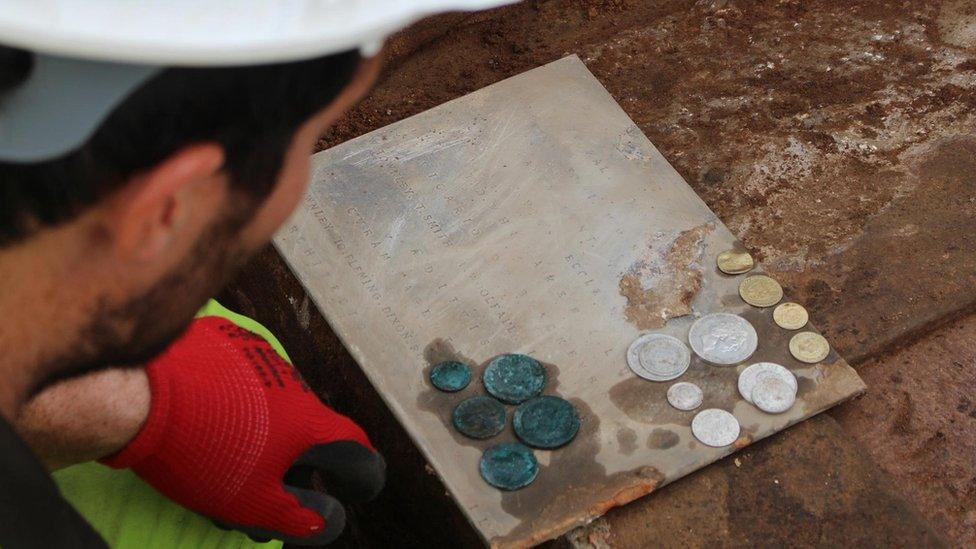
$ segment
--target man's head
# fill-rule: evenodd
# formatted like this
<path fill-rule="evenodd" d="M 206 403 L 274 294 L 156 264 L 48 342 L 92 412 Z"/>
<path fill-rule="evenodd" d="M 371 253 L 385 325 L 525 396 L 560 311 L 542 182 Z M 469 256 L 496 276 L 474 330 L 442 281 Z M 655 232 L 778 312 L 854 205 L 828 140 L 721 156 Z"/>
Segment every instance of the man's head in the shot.
<path fill-rule="evenodd" d="M 304 61 L 249 67 L 168 69 L 149 80 L 118 105 L 84 146 L 58 159 L 31 164 L 0 163 L 0 271 L 32 276 L 71 321 L 50 328 L 61 331 L 68 350 L 44 358 L 36 382 L 73 375 L 95 368 L 143 362 L 162 349 L 181 332 L 196 310 L 225 283 L 234 270 L 266 242 L 299 202 L 307 183 L 310 155 L 319 136 L 345 109 L 358 100 L 375 78 L 376 63 L 361 63 L 358 53 L 350 52 Z M 0 48 L 0 108 L 5 88 L 13 88 L 30 69 L 29 53 Z"/>

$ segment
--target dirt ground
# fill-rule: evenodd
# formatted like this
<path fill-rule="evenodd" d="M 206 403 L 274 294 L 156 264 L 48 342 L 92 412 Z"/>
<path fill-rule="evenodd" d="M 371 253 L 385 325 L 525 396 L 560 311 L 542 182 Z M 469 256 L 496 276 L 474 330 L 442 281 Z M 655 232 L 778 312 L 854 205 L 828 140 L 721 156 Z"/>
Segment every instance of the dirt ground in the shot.
<path fill-rule="evenodd" d="M 553 0 L 529 2 L 476 15 L 447 15 L 423 22 L 393 40 L 388 67 L 376 90 L 320 142 L 323 149 L 565 55 L 577 53 L 661 152 L 796 300 L 807 305 L 816 324 L 866 380 L 870 394 L 833 413 L 843 427 L 895 481 L 897 488 L 952 545 L 976 544 L 976 376 L 976 321 L 965 317 L 976 305 L 976 1 L 937 2 L 820 0 L 606 1 Z M 647 514 L 620 512 L 576 539 L 579 545 L 638 546 L 647 541 Z M 833 452 L 816 429 L 833 429 L 826 418 L 783 439 Z M 291 298 L 304 330 L 329 330 L 322 320 L 309 322 L 308 303 Z M 799 506 L 812 521 L 832 518 L 821 503 Z M 762 541 L 726 532 L 719 546 Z M 816 545 L 832 538 L 825 527 L 802 539 Z M 710 483 L 731 487 L 706 474 L 688 482 Z M 723 533 L 706 529 L 690 546 Z M 798 455 L 794 449 L 781 453 L 783 468 Z M 723 509 L 734 516 L 737 503 L 731 496 Z M 773 451 L 787 443 L 775 440 L 767 444 Z M 798 487 L 797 500 L 813 500 Z"/>
<path fill-rule="evenodd" d="M 976 539 L 976 406 L 976 317 L 970 316 L 936 331 L 907 348 L 864 363 L 858 368 L 862 378 L 873 389 L 859 400 L 840 407 L 833 414 L 842 426 L 867 449 L 873 458 L 916 502 L 934 526 L 960 545 L 972 546 Z"/>

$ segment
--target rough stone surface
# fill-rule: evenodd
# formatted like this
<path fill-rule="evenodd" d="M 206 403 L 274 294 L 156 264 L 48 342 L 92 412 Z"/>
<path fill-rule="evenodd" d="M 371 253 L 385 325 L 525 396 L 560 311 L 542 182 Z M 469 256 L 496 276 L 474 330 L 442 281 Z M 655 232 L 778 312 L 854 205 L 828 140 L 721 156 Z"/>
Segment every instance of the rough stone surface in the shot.
<path fill-rule="evenodd" d="M 976 31 L 976 7 L 964 0 L 925 3 L 833 0 L 704 1 L 557 0 L 532 2 L 473 16 L 452 14 L 427 21 L 393 40 L 390 65 L 375 92 L 327 134 L 319 146 L 327 147 L 570 53 L 577 53 L 656 146 L 796 300 L 808 308 L 813 321 L 852 364 L 907 344 L 940 323 L 976 308 Z M 829 416 L 804 423 L 607 516 L 591 539 L 625 547 L 656 541 L 692 546 L 762 544 L 939 545 L 939 538 Z M 377 503 L 352 510 L 346 545 L 469 545 L 477 542 L 434 474 L 424 475 L 424 462 L 276 254 L 267 250 L 226 295 L 228 302 L 264 322 L 277 333 L 315 389 L 364 425 L 390 463 L 390 484 Z M 904 365 L 884 357 L 863 365 L 871 393 L 838 414 L 885 469 L 907 485 L 926 486 L 919 496 L 936 527 L 956 541 L 972 536 L 958 505 L 973 507 L 973 489 L 952 460 L 973 455 L 973 431 L 959 426 L 968 412 L 960 399 L 932 408 L 933 384 L 906 374 Z M 943 366 L 938 382 L 956 387 L 952 395 L 973 395 L 972 362 L 967 368 Z M 926 480 L 940 465 L 956 476 L 943 482 Z M 947 347 L 941 364 L 951 364 L 962 346 Z M 685 537 L 660 538 L 673 527 Z M 920 354 L 912 364 L 926 371 Z"/>
<path fill-rule="evenodd" d="M 976 316 L 970 316 L 943 328 L 902 350 L 865 363 L 860 368 L 861 377 L 873 389 L 857 400 L 835 409 L 832 414 L 837 420 L 914 501 L 922 514 L 957 547 L 976 547 L 976 403 Z"/>

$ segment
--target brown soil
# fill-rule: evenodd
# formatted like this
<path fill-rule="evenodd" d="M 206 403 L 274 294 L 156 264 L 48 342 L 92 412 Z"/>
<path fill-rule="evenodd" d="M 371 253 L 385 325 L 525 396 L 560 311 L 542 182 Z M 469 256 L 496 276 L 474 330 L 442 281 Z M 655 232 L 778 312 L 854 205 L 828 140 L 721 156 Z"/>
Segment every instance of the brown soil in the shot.
<path fill-rule="evenodd" d="M 976 544 L 976 426 L 976 316 L 971 316 L 942 329 L 902 350 L 864 364 L 860 369 L 863 378 L 873 389 L 860 399 L 836 409 L 833 415 L 870 453 L 886 472 L 893 476 L 937 528 L 961 546 Z"/>

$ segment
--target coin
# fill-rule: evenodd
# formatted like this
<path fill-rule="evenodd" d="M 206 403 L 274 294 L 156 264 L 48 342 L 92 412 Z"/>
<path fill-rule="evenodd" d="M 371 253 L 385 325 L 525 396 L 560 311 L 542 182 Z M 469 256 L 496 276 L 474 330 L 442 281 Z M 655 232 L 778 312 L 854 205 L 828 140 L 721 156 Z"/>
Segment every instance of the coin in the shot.
<path fill-rule="evenodd" d="M 789 343 L 789 349 L 794 358 L 802 362 L 809 363 L 816 363 L 825 359 L 829 353 L 829 345 L 826 339 L 822 336 L 813 332 L 800 332 L 792 337 Z"/>
<path fill-rule="evenodd" d="M 795 376 L 787 369 L 781 365 L 769 362 L 758 362 L 749 366 L 740 373 L 738 377 L 738 389 L 742 397 L 748 402 L 752 403 L 751 396 L 756 385 L 760 379 L 768 376 L 777 377 L 785 382 L 796 392 L 798 385 Z"/>
<path fill-rule="evenodd" d="M 538 361 L 528 356 L 520 354 L 503 354 L 491 360 L 483 375 L 483 382 L 488 393 L 508 404 L 518 404 L 541 393 L 546 381 L 546 371 Z"/>
<path fill-rule="evenodd" d="M 712 408 L 701 411 L 693 418 L 691 426 L 693 435 L 703 444 L 714 447 L 723 447 L 732 444 L 738 437 L 740 430 L 739 423 L 733 415 L 724 410 Z"/>
<path fill-rule="evenodd" d="M 745 302 L 756 307 L 767 307 L 777 304 L 783 297 L 783 290 L 779 283 L 767 276 L 763 275 L 754 275 L 746 278 L 740 283 L 739 290 L 740 295 Z"/>
<path fill-rule="evenodd" d="M 773 311 L 773 318 L 776 324 L 782 328 L 789 330 L 796 330 L 801 328 L 806 325 L 809 319 L 808 313 L 804 307 L 796 303 L 790 302 L 786 302 L 777 306 Z"/>
<path fill-rule="evenodd" d="M 685 344 L 676 338 L 665 334 L 645 334 L 634 341 L 628 349 L 627 358 L 629 367 L 640 377 L 653 381 L 666 381 L 674 379 L 683 374 L 689 368 L 691 357 L 690 352 Z"/>
<path fill-rule="evenodd" d="M 483 479 L 491 485 L 504 490 L 515 490 L 528 485 L 535 479 L 538 473 L 538 463 L 531 449 L 522 444 L 515 442 L 507 442 L 492 446 L 485 450 L 479 462 L 479 470 Z"/>
<path fill-rule="evenodd" d="M 516 435 L 527 445 L 538 448 L 551 449 L 563 446 L 571 441 L 576 435 L 580 427 L 580 418 L 574 406 L 569 402 L 559 397 L 548 395 L 543 395 L 528 400 L 517 407 L 514 413 L 513 424 Z"/>
<path fill-rule="evenodd" d="M 504 406 L 496 400 L 488 396 L 478 395 L 462 400 L 455 408 L 452 414 L 452 422 L 454 426 L 461 434 L 474 439 L 486 439 L 495 436 L 504 429 L 506 421 L 506 412 Z"/>
<path fill-rule="evenodd" d="M 751 356 L 758 346 L 758 336 L 752 325 L 742 317 L 729 313 L 713 313 L 702 317 L 695 321 L 690 328 L 688 337 L 692 350 L 703 359 L 711 363 L 725 365 L 734 364 L 745 360 Z"/>
<path fill-rule="evenodd" d="M 753 259 L 749 253 L 745 251 L 728 250 L 721 253 L 717 257 L 717 265 L 720 270 L 727 274 L 733 275 L 746 273 L 754 267 L 754 263 Z"/>
<path fill-rule="evenodd" d="M 702 391 L 697 385 L 687 382 L 679 382 L 672 385 L 667 392 L 667 398 L 669 403 L 675 408 L 679 410 L 686 411 L 692 410 L 699 407 L 703 401 L 703 395 Z"/>
<path fill-rule="evenodd" d="M 796 390 L 785 381 L 776 375 L 769 375 L 760 378 L 753 388 L 751 395 L 751 401 L 756 407 L 765 412 L 775 414 L 784 412 L 793 406 L 796 396 Z"/>
<path fill-rule="evenodd" d="M 430 381 L 437 389 L 447 392 L 455 392 L 464 388 L 469 384 L 471 377 L 470 369 L 467 364 L 456 361 L 445 361 L 437 364 L 431 369 L 430 376 Z"/>

